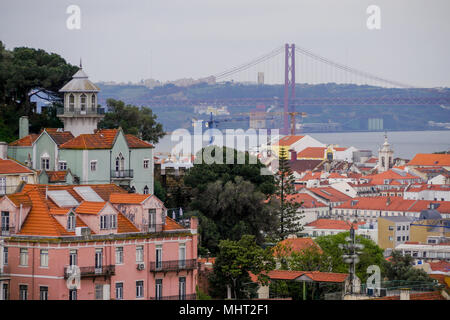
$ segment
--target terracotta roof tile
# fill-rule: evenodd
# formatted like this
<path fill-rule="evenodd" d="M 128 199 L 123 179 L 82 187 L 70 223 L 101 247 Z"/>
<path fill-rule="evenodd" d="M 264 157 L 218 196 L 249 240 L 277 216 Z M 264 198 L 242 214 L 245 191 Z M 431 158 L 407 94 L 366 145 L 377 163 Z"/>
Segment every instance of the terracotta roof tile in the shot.
<path fill-rule="evenodd" d="M 73 134 L 69 131 L 61 131 L 60 129 L 54 128 L 45 128 L 45 130 L 52 138 L 58 146 L 59 146 L 70 140 L 74 138 Z"/>
<path fill-rule="evenodd" d="M 306 148 L 297 154 L 297 158 L 300 159 L 305 158 L 324 159 L 325 157 L 325 152 L 326 148 L 324 147 L 309 147 L 307 148 Z"/>
<path fill-rule="evenodd" d="M 349 200 L 351 197 L 331 187 L 319 187 L 315 188 L 309 188 L 308 190 L 312 192 L 318 196 L 332 202 L 340 202 Z"/>
<path fill-rule="evenodd" d="M 176 222 L 176 221 L 169 217 L 166 217 L 166 222 L 163 229 L 164 231 L 173 230 L 182 229 L 186 229 L 186 228 Z"/>
<path fill-rule="evenodd" d="M 39 136 L 39 134 L 30 134 L 22 138 L 9 143 L 9 146 L 29 147 L 31 147 L 33 143 Z"/>
<path fill-rule="evenodd" d="M 66 180 L 67 170 L 63 170 L 65 171 L 46 171 L 46 172 L 48 176 L 49 182 L 65 182 Z"/>
<path fill-rule="evenodd" d="M 287 194 L 286 199 L 295 201 L 297 203 L 302 203 L 302 208 L 312 208 L 323 207 L 327 207 L 327 205 L 319 201 L 310 195 L 305 193 L 296 193 L 298 194 L 288 195 Z"/>
<path fill-rule="evenodd" d="M 140 232 L 140 230 L 130 221 L 121 213 L 119 211 L 118 216 L 118 233 L 125 233 Z"/>
<path fill-rule="evenodd" d="M 16 193 L 14 194 L 7 195 L 4 197 L 6 197 L 12 201 L 17 207 L 20 207 L 20 203 L 21 204 L 26 207 L 30 207 L 32 206 L 32 202 L 28 194 L 24 193 Z"/>
<path fill-rule="evenodd" d="M 342 220 L 324 219 L 318 219 L 306 225 L 306 226 L 310 227 L 314 227 L 316 229 L 327 229 L 346 230 L 350 230 L 351 224 L 346 221 Z M 356 229 L 358 228 L 358 224 L 353 224 L 354 228 Z"/>
<path fill-rule="evenodd" d="M 416 154 L 412 160 L 407 163 L 407 166 L 435 166 L 433 167 L 440 166 L 450 166 L 450 154 Z"/>
<path fill-rule="evenodd" d="M 273 145 L 286 146 L 290 146 L 303 138 L 305 136 L 286 136 L 282 138 L 277 142 Z"/>
<path fill-rule="evenodd" d="M 147 199 L 153 195 L 148 194 L 144 194 L 124 193 L 112 193 L 111 195 L 110 193 L 109 201 L 114 204 L 139 204 L 146 200 Z"/>
<path fill-rule="evenodd" d="M 129 148 L 152 148 L 155 147 L 151 144 L 140 139 L 135 136 L 130 134 L 125 134 L 126 138 Z"/>
<path fill-rule="evenodd" d="M 0 159 L 0 174 L 6 174 L 27 173 L 33 173 L 33 171 L 26 167 L 20 164 L 13 160 L 7 159 Z"/>
<path fill-rule="evenodd" d="M 83 201 L 75 210 L 76 213 L 83 214 L 91 214 L 96 215 L 105 207 L 106 203 L 107 202 L 95 202 Z"/>
<path fill-rule="evenodd" d="M 278 243 L 278 245 L 289 247 L 294 251 L 296 252 L 300 252 L 306 249 L 313 248 L 317 248 L 321 253 L 322 251 L 320 247 L 313 239 L 309 238 L 289 238 L 283 240 Z"/>

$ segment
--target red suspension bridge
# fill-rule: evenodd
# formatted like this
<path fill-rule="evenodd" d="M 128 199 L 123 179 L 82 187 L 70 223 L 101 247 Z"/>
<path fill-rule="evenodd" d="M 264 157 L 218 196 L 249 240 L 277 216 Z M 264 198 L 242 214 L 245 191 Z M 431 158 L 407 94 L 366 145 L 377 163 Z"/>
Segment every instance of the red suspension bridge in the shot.
<path fill-rule="evenodd" d="M 216 82 L 235 82 L 252 84 L 263 83 L 265 78 L 272 83 L 284 84 L 284 92 L 283 97 L 250 97 L 206 99 L 175 99 L 171 98 L 149 99 L 141 102 L 150 106 L 188 106 L 205 104 L 214 106 L 245 107 L 253 107 L 259 105 L 273 105 L 282 107 L 284 112 L 283 123 L 283 128 L 286 133 L 289 127 L 288 112 L 295 112 L 296 107 L 307 106 L 377 106 L 381 105 L 418 106 L 450 105 L 450 95 L 437 89 L 417 88 L 411 85 L 388 79 L 333 61 L 294 44 L 285 44 L 251 61 L 216 74 L 211 77 Z M 328 83 L 366 85 L 372 90 L 378 87 L 387 88 L 416 89 L 421 90 L 403 90 L 398 94 L 386 96 L 375 95 L 371 96 L 358 96 L 308 97 L 300 95 L 296 96 L 296 86 L 300 84 L 317 84 Z"/>

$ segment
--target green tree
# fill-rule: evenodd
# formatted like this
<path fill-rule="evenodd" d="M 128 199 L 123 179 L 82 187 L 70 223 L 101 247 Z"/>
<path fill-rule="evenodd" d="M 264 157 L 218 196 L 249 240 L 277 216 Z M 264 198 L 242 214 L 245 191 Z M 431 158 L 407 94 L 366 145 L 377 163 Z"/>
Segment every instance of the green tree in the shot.
<path fill-rule="evenodd" d="M 219 251 L 215 261 L 213 273 L 210 279 L 212 292 L 214 296 L 221 298 L 226 297 L 227 287 L 230 286 L 234 299 L 250 298 L 248 293 L 253 294 L 258 284 L 253 284 L 249 276 L 249 272 L 253 273 L 257 278 L 259 284 L 267 284 L 269 279 L 266 273 L 275 268 L 275 262 L 270 248 L 263 249 L 257 245 L 254 236 L 248 235 L 244 235 L 239 241 L 226 240 L 222 240 L 219 245 Z"/>
<path fill-rule="evenodd" d="M 399 283 L 403 282 L 408 282 L 412 283 L 417 282 L 426 282 L 433 283 L 433 279 L 429 277 L 427 273 L 423 270 L 414 268 L 414 258 L 409 255 L 403 256 L 401 252 L 394 250 L 392 253 L 392 258 L 388 261 L 384 261 L 384 276 L 390 281 L 394 281 Z"/>
<path fill-rule="evenodd" d="M 15 139 L 18 134 L 18 118 L 25 115 L 29 117 L 31 130 L 33 132 L 37 132 L 43 127 L 61 127 L 62 124 L 56 116 L 56 108 L 62 105 L 63 94 L 59 93 L 59 89 L 65 84 L 71 80 L 72 76 L 79 68 L 67 63 L 63 58 L 56 54 L 52 53 L 48 53 L 43 50 L 23 47 L 18 47 L 8 51 L 0 40 L 0 120 L 0 135 L 3 140 L 10 141 Z M 49 111 L 38 114 L 34 103 L 30 102 L 32 98 L 38 98 L 49 102 Z"/>
<path fill-rule="evenodd" d="M 108 129 L 121 127 L 126 134 L 133 134 L 146 141 L 149 141 L 153 143 L 157 143 L 161 137 L 165 135 L 162 125 L 156 121 L 157 116 L 153 113 L 151 109 L 147 107 L 139 107 L 132 105 L 126 105 L 123 101 L 112 99 L 107 99 L 106 103 L 107 103 L 108 110 L 103 120 L 99 122 L 98 127 Z"/>
<path fill-rule="evenodd" d="M 154 193 L 158 199 L 159 199 L 164 202 L 166 201 L 166 192 L 159 181 L 158 180 L 154 180 Z"/>
<path fill-rule="evenodd" d="M 240 176 L 245 180 L 249 181 L 254 185 L 256 189 L 267 195 L 272 194 L 275 190 L 274 179 L 272 175 L 261 175 L 261 169 L 266 167 L 257 159 L 253 159 L 256 163 L 250 163 L 250 156 L 247 151 L 244 153 L 237 150 L 225 147 L 221 148 L 209 146 L 202 149 L 196 155 L 197 159 L 202 159 L 202 163 L 194 163 L 194 165 L 189 171 L 184 178 L 185 185 L 202 192 L 206 190 L 209 183 L 221 180 L 223 185 L 230 181 L 234 181 L 235 177 Z M 205 160 L 202 155 L 211 153 L 214 158 L 218 149 L 223 163 L 216 163 L 208 164 Z M 233 154 L 232 164 L 226 164 L 227 153 Z M 240 158 L 244 159 L 243 164 L 237 162 Z"/>
<path fill-rule="evenodd" d="M 349 265 L 344 262 L 342 255 L 344 255 L 344 251 L 339 246 L 339 244 L 347 244 L 346 239 L 351 234 L 348 232 L 344 232 L 334 235 L 322 236 L 315 239 L 316 242 L 321 248 L 325 254 L 331 257 L 332 272 L 343 273 L 349 273 Z M 383 263 L 385 260 L 383 256 L 383 250 L 379 247 L 371 240 L 357 235 L 356 238 L 360 243 L 364 245 L 364 248 L 359 256 L 360 261 L 356 266 L 356 274 L 362 282 L 366 281 L 369 274 L 367 274 L 367 268 L 371 265 L 378 265 L 383 272 Z"/>
<path fill-rule="evenodd" d="M 287 158 L 287 151 L 284 149 L 280 149 L 279 158 L 279 167 L 275 179 L 276 190 L 275 192 L 276 198 L 272 198 L 272 201 L 278 201 L 279 203 L 278 215 L 279 219 L 279 225 L 277 233 L 277 237 L 281 240 L 286 239 L 288 235 L 293 234 L 297 235 L 303 228 L 299 221 L 301 219 L 301 215 L 297 212 L 302 204 L 295 201 L 290 195 L 294 195 L 296 193 L 294 183 L 295 179 Z"/>
<path fill-rule="evenodd" d="M 190 211 L 195 210 L 199 212 L 200 236 L 201 240 L 200 247 L 206 248 L 212 253 L 217 252 L 217 239 L 225 239 L 238 240 L 245 234 L 252 234 L 260 245 L 264 240 L 265 234 L 271 233 L 276 219 L 274 207 L 270 204 L 265 203 L 265 196 L 262 192 L 255 190 L 255 186 L 250 182 L 245 180 L 241 177 L 235 177 L 234 181 L 228 181 L 224 186 L 221 180 L 214 182 L 208 184 L 205 192 L 196 191 L 189 207 Z"/>

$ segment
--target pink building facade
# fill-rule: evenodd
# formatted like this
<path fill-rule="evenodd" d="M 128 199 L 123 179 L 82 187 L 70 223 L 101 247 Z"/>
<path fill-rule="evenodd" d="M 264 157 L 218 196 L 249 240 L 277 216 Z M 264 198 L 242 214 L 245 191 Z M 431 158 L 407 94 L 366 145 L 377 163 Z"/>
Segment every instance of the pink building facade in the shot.
<path fill-rule="evenodd" d="M 111 185 L 91 185 L 87 197 L 85 191 L 78 193 L 73 186 L 56 186 L 28 185 L 18 194 L 6 196 L 0 199 L 0 210 L 2 214 L 2 229 L 0 247 L 0 299 L 25 300 L 102 300 L 117 299 L 122 300 L 195 299 L 197 279 L 197 218 L 192 218 L 178 222 L 166 216 L 162 202 L 154 196 L 123 193 Z M 95 199 L 92 192 L 99 196 L 95 201 L 86 201 Z M 51 191 L 67 191 L 59 194 Z"/>

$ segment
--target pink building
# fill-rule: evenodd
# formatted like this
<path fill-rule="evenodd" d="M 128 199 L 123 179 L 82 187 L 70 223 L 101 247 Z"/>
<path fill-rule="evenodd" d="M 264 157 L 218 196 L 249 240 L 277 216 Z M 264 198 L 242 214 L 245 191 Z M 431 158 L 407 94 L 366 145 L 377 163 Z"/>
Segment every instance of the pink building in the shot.
<path fill-rule="evenodd" d="M 0 252 L 0 299 L 27 299 L 31 300 L 46 299 L 58 300 L 79 299 L 87 300 L 96 299 L 195 299 L 195 289 L 197 281 L 197 218 L 177 222 L 166 215 L 166 209 L 161 201 L 154 195 L 130 194 L 113 184 L 99 185 L 67 186 L 49 185 L 25 185 L 21 192 L 0 198 L 1 223 Z"/>

